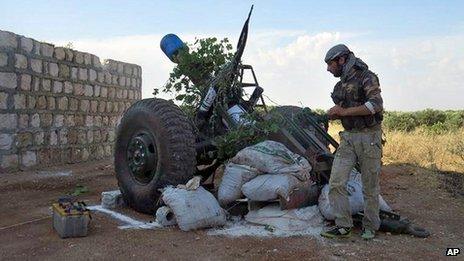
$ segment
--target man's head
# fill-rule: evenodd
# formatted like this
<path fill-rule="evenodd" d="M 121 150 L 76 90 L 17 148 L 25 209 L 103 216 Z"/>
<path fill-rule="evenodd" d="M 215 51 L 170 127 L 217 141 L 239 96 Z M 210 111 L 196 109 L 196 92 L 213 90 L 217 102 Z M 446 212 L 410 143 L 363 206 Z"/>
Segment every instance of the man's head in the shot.
<path fill-rule="evenodd" d="M 343 65 L 347 62 L 348 55 L 352 52 L 348 49 L 348 47 L 342 44 L 339 44 L 329 49 L 324 59 L 327 64 L 327 71 L 328 71 L 334 75 L 334 77 L 341 77 L 343 69 Z"/>

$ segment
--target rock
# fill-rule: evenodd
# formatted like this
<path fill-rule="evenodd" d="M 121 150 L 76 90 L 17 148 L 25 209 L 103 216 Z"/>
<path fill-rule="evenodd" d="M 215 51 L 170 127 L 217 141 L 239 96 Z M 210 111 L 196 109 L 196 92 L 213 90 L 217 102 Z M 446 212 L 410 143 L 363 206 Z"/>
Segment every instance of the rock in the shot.
<path fill-rule="evenodd" d="M 18 94 L 14 95 L 14 108 L 17 109 L 25 109 L 26 107 L 26 96 L 23 94 Z"/>
<path fill-rule="evenodd" d="M 54 51 L 54 55 L 56 59 L 60 60 L 64 60 L 66 56 L 66 55 L 65 51 L 63 47 L 56 47 Z"/>
<path fill-rule="evenodd" d="M 87 81 L 86 80 L 88 79 L 87 70 L 88 69 L 83 68 L 79 68 L 78 71 L 78 79 L 81 80 Z"/>
<path fill-rule="evenodd" d="M 0 66 L 7 66 L 8 64 L 8 55 L 5 53 L 0 53 Z"/>
<path fill-rule="evenodd" d="M 0 133 L 0 150 L 8 150 L 12 148 L 13 141 L 14 135 L 15 134 L 8 134 Z"/>
<path fill-rule="evenodd" d="M 11 154 L 13 155 L 3 155 L 2 158 L 1 166 L 3 169 L 16 168 L 18 165 L 18 156 L 15 154 Z"/>
<path fill-rule="evenodd" d="M 21 37 L 20 40 L 20 48 L 25 51 L 29 53 L 32 52 L 33 48 L 33 40 L 29 38 L 23 37 Z"/>
<path fill-rule="evenodd" d="M 101 204 L 103 208 L 114 209 L 114 208 L 124 206 L 124 202 L 120 190 L 115 190 L 113 191 L 108 191 L 102 192 L 101 197 L 102 195 L 102 202 Z"/>
<path fill-rule="evenodd" d="M 21 164 L 26 167 L 31 167 L 35 165 L 36 165 L 37 161 L 36 152 L 32 151 L 26 151 L 26 152 L 22 154 Z"/>
<path fill-rule="evenodd" d="M 31 127 L 37 128 L 40 127 L 40 117 L 38 113 L 36 113 L 31 116 L 31 120 L 30 123 Z"/>
<path fill-rule="evenodd" d="M 59 81 L 54 81 L 53 84 L 53 93 L 61 93 L 63 90 L 63 83 Z"/>
<path fill-rule="evenodd" d="M 42 79 L 42 91 L 49 92 L 51 89 L 51 80 L 47 79 Z"/>
<path fill-rule="evenodd" d="M 52 76 L 57 77 L 59 74 L 59 69 L 58 64 L 54 63 L 49 63 L 49 74 Z"/>
<path fill-rule="evenodd" d="M 15 114 L 8 114 L 0 113 L 0 130 L 9 129 L 15 129 L 17 125 L 17 115 Z"/>
<path fill-rule="evenodd" d="M 32 80 L 31 75 L 26 74 L 22 74 L 20 77 L 20 89 L 23 90 L 30 90 L 31 88 L 31 82 Z"/>
<path fill-rule="evenodd" d="M 0 47 L 15 48 L 17 48 L 18 43 L 16 37 L 16 35 L 12 33 L 4 31 L 0 31 Z"/>
<path fill-rule="evenodd" d="M 17 77 L 15 73 L 10 73 L 0 72 L 0 87 L 2 87 L 10 89 L 16 89 L 17 87 Z"/>
<path fill-rule="evenodd" d="M 89 85 L 85 85 L 84 95 L 87 96 L 93 96 L 93 86 Z"/>
<path fill-rule="evenodd" d="M 37 59 L 31 59 L 31 68 L 34 72 L 38 73 L 42 73 L 42 61 Z"/>
<path fill-rule="evenodd" d="M 54 46 L 50 44 L 45 43 L 41 43 L 41 50 L 40 48 L 41 52 L 41 55 L 47 57 L 52 57 L 54 52 Z"/>
<path fill-rule="evenodd" d="M 27 60 L 26 56 L 19 54 L 15 54 L 15 67 L 21 69 L 27 69 Z"/>
<path fill-rule="evenodd" d="M 9 108 L 7 106 L 7 102 L 8 94 L 4 92 L 0 92 L 0 109 L 5 109 Z"/>
<path fill-rule="evenodd" d="M 54 118 L 54 127 L 63 127 L 64 125 L 64 116 L 62 115 L 55 115 Z"/>

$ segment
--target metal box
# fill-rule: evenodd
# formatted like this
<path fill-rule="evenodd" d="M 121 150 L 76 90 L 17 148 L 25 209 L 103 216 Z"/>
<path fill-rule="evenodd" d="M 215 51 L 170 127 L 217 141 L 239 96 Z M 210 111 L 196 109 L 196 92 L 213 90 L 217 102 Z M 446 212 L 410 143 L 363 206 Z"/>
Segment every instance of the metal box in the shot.
<path fill-rule="evenodd" d="M 57 203 L 53 203 L 53 227 L 57 232 L 61 238 L 79 237 L 83 237 L 87 236 L 88 229 L 88 225 L 90 221 L 90 213 L 88 210 L 82 211 L 71 211 L 68 213 Z"/>

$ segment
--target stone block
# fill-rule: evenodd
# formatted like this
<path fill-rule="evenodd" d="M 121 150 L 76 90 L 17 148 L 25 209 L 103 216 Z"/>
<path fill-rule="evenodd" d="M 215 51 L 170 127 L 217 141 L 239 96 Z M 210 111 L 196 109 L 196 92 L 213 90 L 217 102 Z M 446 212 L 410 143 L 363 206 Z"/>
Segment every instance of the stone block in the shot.
<path fill-rule="evenodd" d="M 88 130 L 87 133 L 87 139 L 88 143 L 92 143 L 94 142 L 93 131 L 94 130 Z"/>
<path fill-rule="evenodd" d="M 18 117 L 18 128 L 21 129 L 25 129 L 29 127 L 29 115 L 27 114 L 20 114 Z"/>
<path fill-rule="evenodd" d="M 101 88 L 99 85 L 95 85 L 94 88 L 94 97 L 98 97 L 100 96 Z"/>
<path fill-rule="evenodd" d="M 72 61 L 74 56 L 73 50 L 72 50 L 68 48 L 63 49 L 65 50 L 66 56 L 66 61 Z"/>
<path fill-rule="evenodd" d="M 73 127 L 75 126 L 74 115 L 67 115 L 65 119 L 65 126 L 68 127 Z"/>
<path fill-rule="evenodd" d="M 103 116 L 102 119 L 102 124 L 103 126 L 107 126 L 109 121 L 109 120 L 107 116 Z"/>
<path fill-rule="evenodd" d="M 111 84 L 112 80 L 112 75 L 108 72 L 104 72 L 104 79 L 105 83 L 110 84 Z"/>
<path fill-rule="evenodd" d="M 31 167 L 37 164 L 37 159 L 36 152 L 34 151 L 27 151 L 23 153 L 22 152 L 21 161 L 21 165 L 25 167 Z"/>
<path fill-rule="evenodd" d="M 93 117 L 94 116 L 90 116 L 88 115 L 86 116 L 85 117 L 85 126 L 88 127 L 92 127 L 94 126 Z"/>
<path fill-rule="evenodd" d="M 8 134 L 0 133 L 0 150 L 10 150 L 12 147 L 14 138 L 14 134 Z"/>
<path fill-rule="evenodd" d="M 89 85 L 85 85 L 85 88 L 84 95 L 89 97 L 93 96 L 93 86 Z"/>
<path fill-rule="evenodd" d="M 78 139 L 77 144 L 86 144 L 87 142 L 86 135 L 86 131 L 84 130 L 79 130 L 78 133 Z"/>
<path fill-rule="evenodd" d="M 127 99 L 128 98 L 128 94 L 127 90 L 123 90 L 122 93 L 122 97 L 123 99 Z"/>
<path fill-rule="evenodd" d="M 63 89 L 63 83 L 59 81 L 54 81 L 53 83 L 53 87 L 52 92 L 55 93 L 62 93 Z"/>
<path fill-rule="evenodd" d="M 111 82 L 113 85 L 117 85 L 118 83 L 118 76 L 117 75 L 113 75 L 112 77 L 112 81 Z"/>
<path fill-rule="evenodd" d="M 100 130 L 93 130 L 93 139 L 95 143 L 97 143 L 101 141 L 101 137 Z"/>
<path fill-rule="evenodd" d="M 90 155 L 87 149 L 85 148 L 83 148 L 82 151 L 82 159 L 83 161 L 87 161 L 88 160 Z"/>
<path fill-rule="evenodd" d="M 35 92 L 41 91 L 40 90 L 40 83 L 41 79 L 39 77 L 33 76 L 32 77 L 31 90 Z"/>
<path fill-rule="evenodd" d="M 74 129 L 70 129 L 68 132 L 68 134 L 67 138 L 68 144 L 77 144 L 78 142 L 78 130 Z"/>
<path fill-rule="evenodd" d="M 78 71 L 78 79 L 80 80 L 84 80 L 84 81 L 88 80 L 88 76 L 87 71 L 89 71 L 85 68 L 79 68 Z"/>
<path fill-rule="evenodd" d="M 98 57 L 94 55 L 92 55 L 92 65 L 97 68 L 102 68 L 102 65 L 100 61 L 99 57 Z"/>
<path fill-rule="evenodd" d="M 37 159 L 39 164 L 44 165 L 48 165 L 50 162 L 50 149 L 46 148 L 42 148 L 44 149 L 39 149 L 39 151 L 37 153 Z"/>
<path fill-rule="evenodd" d="M 104 101 L 99 101 L 98 108 L 98 112 L 101 113 L 105 112 L 106 104 L 106 102 Z"/>
<path fill-rule="evenodd" d="M 32 133 L 28 132 L 17 133 L 16 146 L 19 148 L 25 148 L 32 145 L 33 141 L 33 137 Z"/>
<path fill-rule="evenodd" d="M 82 150 L 79 148 L 71 148 L 68 150 L 69 156 L 68 164 L 69 163 L 77 163 L 82 161 Z"/>
<path fill-rule="evenodd" d="M 77 96 L 81 96 L 84 95 L 85 89 L 84 90 L 84 85 L 77 83 L 75 83 L 74 86 L 74 92 L 73 94 Z"/>
<path fill-rule="evenodd" d="M 61 97 L 56 99 L 58 99 L 58 108 L 59 110 L 63 110 L 64 111 L 68 109 L 68 98 L 66 97 Z"/>
<path fill-rule="evenodd" d="M 54 63 L 49 63 L 49 66 L 48 71 L 49 75 L 53 76 L 54 77 L 58 77 L 59 73 L 59 69 L 58 64 Z"/>
<path fill-rule="evenodd" d="M 117 73 L 119 74 L 123 74 L 123 64 L 121 63 L 117 63 Z"/>
<path fill-rule="evenodd" d="M 25 90 L 27 91 L 31 90 L 31 84 L 32 80 L 31 75 L 26 74 L 22 74 L 20 77 L 20 88 L 21 90 Z"/>
<path fill-rule="evenodd" d="M 71 79 L 73 79 L 77 80 L 78 78 L 78 68 L 76 67 L 72 67 L 71 70 Z"/>
<path fill-rule="evenodd" d="M 104 83 L 104 73 L 102 72 L 97 72 L 97 81 L 100 83 Z"/>
<path fill-rule="evenodd" d="M 73 91 L 73 86 L 71 82 L 67 81 L 65 82 L 64 83 L 64 93 L 69 94 L 71 94 Z"/>
<path fill-rule="evenodd" d="M 128 92 L 128 99 L 132 99 L 130 100 L 134 99 L 134 91 L 130 90 Z"/>
<path fill-rule="evenodd" d="M 14 109 L 26 109 L 26 95 L 22 94 L 15 94 L 14 97 Z"/>
<path fill-rule="evenodd" d="M 5 53 L 0 53 L 0 67 L 3 66 L 7 66 L 8 64 L 8 55 Z"/>
<path fill-rule="evenodd" d="M 39 96 L 36 101 L 36 108 L 40 110 L 43 110 L 47 108 L 47 100 L 45 96 Z"/>
<path fill-rule="evenodd" d="M 54 115 L 54 121 L 53 126 L 59 128 L 64 126 L 64 115 L 58 114 L 59 115 Z"/>
<path fill-rule="evenodd" d="M 93 99 L 90 103 L 90 110 L 92 113 L 96 113 L 98 110 L 98 101 L 94 100 Z"/>
<path fill-rule="evenodd" d="M 42 61 L 38 59 L 31 59 L 31 68 L 34 72 L 38 73 L 42 73 Z"/>
<path fill-rule="evenodd" d="M 84 116 L 82 115 L 75 115 L 75 122 L 76 126 L 84 126 Z"/>
<path fill-rule="evenodd" d="M 33 40 L 29 38 L 23 37 L 21 37 L 20 40 L 20 48 L 26 52 L 29 53 L 31 53 L 33 49 Z"/>
<path fill-rule="evenodd" d="M 31 118 L 30 121 L 30 126 L 34 128 L 36 128 L 40 127 L 40 117 L 38 113 L 33 114 L 30 118 Z"/>
<path fill-rule="evenodd" d="M 66 161 L 69 157 L 69 153 L 67 150 L 63 150 L 58 148 L 51 148 L 50 151 L 50 163 L 54 164 L 66 162 Z"/>
<path fill-rule="evenodd" d="M 114 102 L 113 105 L 113 112 L 118 112 L 119 108 L 119 106 L 118 102 Z"/>
<path fill-rule="evenodd" d="M 0 47 L 13 48 L 17 48 L 18 44 L 18 42 L 15 34 L 8 32 L 4 31 L 0 31 Z"/>
<path fill-rule="evenodd" d="M 69 78 L 70 76 L 70 67 L 64 64 L 59 64 L 59 77 L 64 78 Z"/>
<path fill-rule="evenodd" d="M 124 74 L 129 75 L 133 74 L 132 73 L 132 66 L 128 64 L 124 65 Z"/>
<path fill-rule="evenodd" d="M 106 105 L 106 111 L 108 112 L 112 112 L 113 108 L 113 103 L 111 102 L 107 102 Z"/>
<path fill-rule="evenodd" d="M 56 47 L 54 51 L 54 57 L 59 60 L 64 60 L 66 58 L 66 54 L 64 48 L 62 47 Z"/>
<path fill-rule="evenodd" d="M 116 94 L 116 92 L 115 88 L 109 87 L 108 90 L 108 98 L 113 99 L 115 98 Z"/>
<path fill-rule="evenodd" d="M 69 103 L 69 110 L 74 111 L 78 110 L 78 100 L 74 98 L 70 98 Z"/>
<path fill-rule="evenodd" d="M 86 65 L 90 65 L 92 64 L 91 55 L 88 53 L 84 53 L 84 64 Z"/>
<path fill-rule="evenodd" d="M 27 60 L 26 56 L 25 56 L 21 54 L 15 54 L 15 67 L 19 69 L 27 69 L 28 63 L 27 65 Z"/>
<path fill-rule="evenodd" d="M 44 144 L 45 133 L 41 131 L 39 132 L 34 133 L 34 145 L 39 146 Z"/>
<path fill-rule="evenodd" d="M 8 97 L 8 93 L 2 92 L 0 92 L 0 109 L 6 109 L 8 108 L 7 103 Z"/>
<path fill-rule="evenodd" d="M 36 97 L 34 96 L 29 95 L 28 97 L 27 95 L 27 108 L 30 109 L 35 109 L 36 107 Z"/>
<path fill-rule="evenodd" d="M 50 134 L 49 145 L 53 146 L 58 145 L 58 131 L 56 130 L 54 130 L 50 132 Z"/>
<path fill-rule="evenodd" d="M 47 107 L 49 111 L 54 110 L 56 107 L 56 98 L 54 97 L 49 96 L 48 98 L 47 96 L 47 101 L 48 105 Z"/>
<path fill-rule="evenodd" d="M 84 62 L 84 54 L 80 52 L 76 51 L 74 54 L 74 62 L 78 64 L 83 64 Z"/>
<path fill-rule="evenodd" d="M 45 43 L 41 43 L 41 55 L 47 57 L 52 57 L 54 52 L 54 46 L 50 44 Z"/>
<path fill-rule="evenodd" d="M 106 98 L 108 94 L 107 91 L 108 89 L 105 87 L 101 87 L 100 90 L 100 96 L 104 98 Z"/>
<path fill-rule="evenodd" d="M 81 100 L 80 103 L 80 111 L 85 112 L 89 112 L 90 107 L 90 103 L 89 100 Z"/>
<path fill-rule="evenodd" d="M 13 169 L 18 167 L 18 157 L 16 154 L 13 154 L 9 155 L 4 155 L 2 156 L 2 160 L 1 165 L 2 169 Z"/>
<path fill-rule="evenodd" d="M 16 89 L 17 87 L 17 77 L 15 73 L 12 73 L 0 72 L 0 87 L 11 89 Z"/>
<path fill-rule="evenodd" d="M 32 53 L 35 55 L 40 55 L 41 44 L 39 42 L 35 41 L 33 41 L 33 48 Z"/>
<path fill-rule="evenodd" d="M 53 119 L 53 115 L 49 113 L 44 113 L 46 114 L 41 114 L 40 117 L 41 122 L 40 123 L 42 128 L 48 128 L 52 126 Z"/>
<path fill-rule="evenodd" d="M 42 79 L 42 83 L 41 88 L 42 86 L 42 91 L 47 92 L 49 92 L 51 89 L 51 80 L 47 79 Z"/>
<path fill-rule="evenodd" d="M 6 130 L 8 129 L 12 130 L 16 128 L 17 124 L 17 115 L 15 114 L 4 113 L 0 113 L 0 130 Z"/>
<path fill-rule="evenodd" d="M 67 136 L 68 132 L 67 129 L 61 129 L 59 132 L 59 143 L 62 145 L 66 145 L 68 143 Z"/>
<path fill-rule="evenodd" d="M 126 84 L 126 77 L 122 76 L 121 75 L 118 79 L 118 84 L 121 86 L 125 86 Z"/>
<path fill-rule="evenodd" d="M 94 116 L 94 126 L 99 127 L 103 126 L 102 125 L 102 117 L 100 116 Z"/>
<path fill-rule="evenodd" d="M 97 72 L 95 70 L 91 69 L 89 69 L 89 80 L 91 81 L 95 81 L 97 78 Z"/>

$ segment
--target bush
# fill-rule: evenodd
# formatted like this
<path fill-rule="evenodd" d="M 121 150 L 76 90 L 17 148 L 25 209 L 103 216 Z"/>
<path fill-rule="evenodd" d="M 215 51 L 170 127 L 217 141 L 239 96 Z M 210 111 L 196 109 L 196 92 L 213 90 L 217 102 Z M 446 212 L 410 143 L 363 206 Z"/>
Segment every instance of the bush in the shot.
<path fill-rule="evenodd" d="M 404 131 L 408 132 L 414 130 L 418 127 L 422 127 L 429 132 L 433 134 L 440 134 L 449 131 L 453 131 L 464 127 L 464 111 L 462 110 L 453 111 L 451 110 L 443 111 L 430 109 L 413 112 L 399 112 L 393 111 L 384 113 L 384 119 L 383 124 L 384 128 L 390 131 Z"/>

